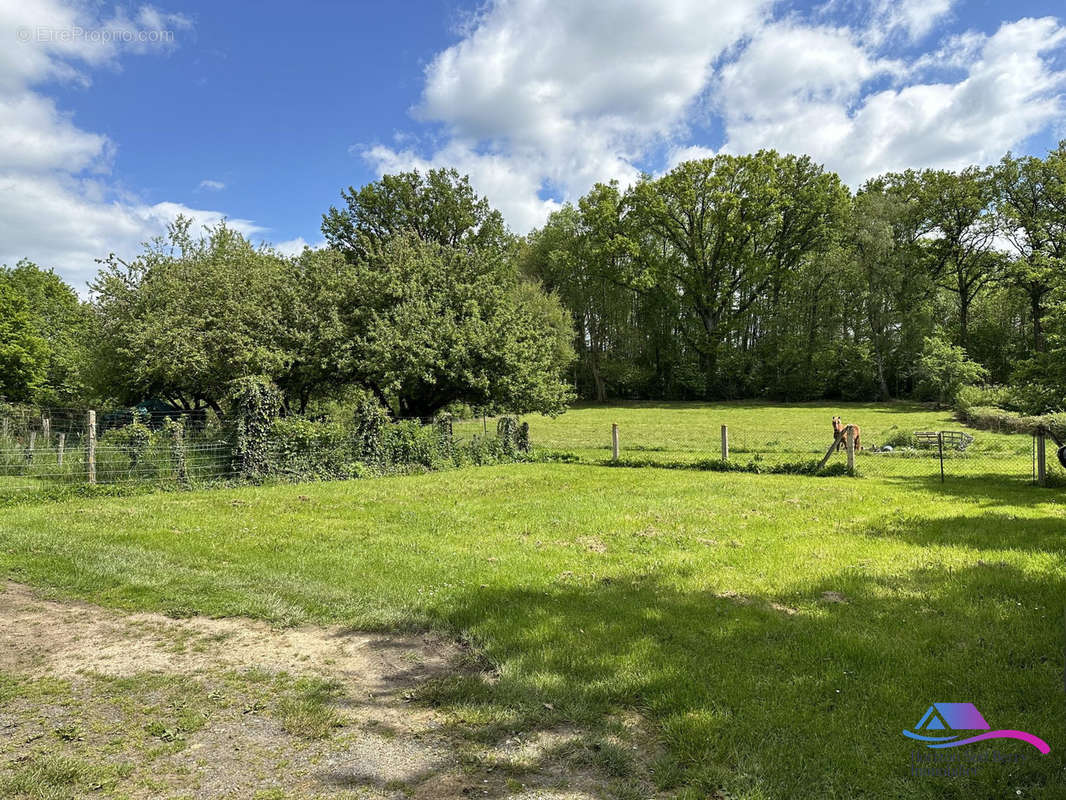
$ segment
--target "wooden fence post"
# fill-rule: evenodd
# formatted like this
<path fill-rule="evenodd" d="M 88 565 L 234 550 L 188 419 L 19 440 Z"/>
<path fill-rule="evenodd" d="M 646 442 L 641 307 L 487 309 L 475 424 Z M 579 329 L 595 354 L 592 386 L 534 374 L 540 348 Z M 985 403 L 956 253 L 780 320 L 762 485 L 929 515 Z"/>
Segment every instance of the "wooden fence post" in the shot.
<path fill-rule="evenodd" d="M 612 423 L 612 456 L 614 461 L 618 461 L 620 456 L 619 437 L 619 427 L 617 423 Z"/>
<path fill-rule="evenodd" d="M 854 427 L 850 425 L 846 428 L 845 434 L 846 440 L 847 463 L 847 467 L 849 474 L 854 472 L 855 466 L 855 434 Z"/>
<path fill-rule="evenodd" d="M 721 460 L 726 462 L 729 458 L 728 429 L 728 425 L 721 425 Z"/>
<path fill-rule="evenodd" d="M 1046 486 L 1046 434 L 1042 427 L 1037 429 L 1036 438 L 1036 454 L 1037 484 L 1040 486 Z"/>
<path fill-rule="evenodd" d="M 26 454 L 26 459 L 27 463 L 31 463 L 33 461 L 36 438 L 36 431 L 30 431 L 29 433 L 28 446 Z"/>
<path fill-rule="evenodd" d="M 46 447 L 50 445 L 50 418 L 42 415 L 42 436 Z"/>
<path fill-rule="evenodd" d="M 65 438 L 66 434 L 62 432 L 58 434 L 57 457 L 57 462 L 58 466 L 62 466 L 63 462 L 65 445 Z"/>
<path fill-rule="evenodd" d="M 91 486 L 96 484 L 96 412 L 90 409 L 87 413 L 86 427 L 87 425 L 87 457 L 88 482 Z"/>

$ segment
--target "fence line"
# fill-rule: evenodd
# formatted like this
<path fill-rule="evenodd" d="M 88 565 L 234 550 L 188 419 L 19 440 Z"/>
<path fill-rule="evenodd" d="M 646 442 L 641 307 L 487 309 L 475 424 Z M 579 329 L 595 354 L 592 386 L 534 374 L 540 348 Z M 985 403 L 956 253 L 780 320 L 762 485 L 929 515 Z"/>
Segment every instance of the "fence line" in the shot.
<path fill-rule="evenodd" d="M 389 434 L 373 452 L 359 452 L 355 429 L 325 425 L 309 438 L 302 438 L 302 427 L 294 437 L 272 439 L 266 444 L 267 472 L 249 472 L 235 446 L 234 429 L 216 424 L 178 427 L 172 437 L 164 434 L 163 420 L 174 415 L 162 414 L 147 434 L 130 437 L 129 422 L 146 419 L 132 410 L 79 411 L 80 425 L 74 422 L 74 413 L 66 414 L 58 432 L 53 422 L 59 417 L 55 409 L 14 408 L 0 403 L 0 494 L 40 491 L 59 486 L 133 484 L 201 484 L 272 475 L 291 480 L 350 477 L 403 466 L 437 468 L 448 463 L 493 463 L 502 458 L 512 458 L 525 448 L 520 442 L 520 427 L 513 417 L 507 431 L 501 431 L 502 417 L 481 416 L 465 420 L 390 419 Z M 511 445 L 501 445 L 501 436 L 510 437 Z"/>
<path fill-rule="evenodd" d="M 845 471 L 873 477 L 930 477 L 947 482 L 953 477 L 985 476 L 1028 481 L 1041 485 L 1066 479 L 1066 472 L 1058 459 L 1041 456 L 1045 446 L 1042 434 L 1004 434 L 960 428 L 929 431 L 896 431 L 876 442 L 855 426 L 846 426 L 832 437 L 822 430 L 765 431 L 720 425 L 720 436 L 712 440 L 658 438 L 639 425 L 628 431 L 624 425 L 603 429 L 602 444 L 595 448 L 579 447 L 573 449 L 584 458 L 621 464 L 763 471 L 788 471 L 811 474 Z M 554 442 L 555 446 L 566 449 L 566 443 Z"/>

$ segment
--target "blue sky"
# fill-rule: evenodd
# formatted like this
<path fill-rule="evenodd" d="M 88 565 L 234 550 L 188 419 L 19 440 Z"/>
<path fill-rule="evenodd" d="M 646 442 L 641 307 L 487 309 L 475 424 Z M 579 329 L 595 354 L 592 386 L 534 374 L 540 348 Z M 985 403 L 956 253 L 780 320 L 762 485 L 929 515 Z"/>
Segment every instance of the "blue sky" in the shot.
<path fill-rule="evenodd" d="M 179 212 L 207 224 L 225 215 L 250 235 L 292 249 L 320 242 L 320 216 L 347 185 L 360 185 L 388 171 L 448 164 L 466 172 L 520 233 L 538 224 L 561 202 L 578 198 L 597 180 L 631 181 L 640 171 L 657 173 L 686 158 L 768 147 L 811 154 L 854 185 L 886 169 L 990 163 L 1008 149 L 1041 153 L 1066 136 L 1066 14 L 1059 3 L 940 0 L 840 0 L 811 4 L 724 0 L 507 0 L 485 5 L 446 0 L 398 4 L 231 2 L 114 5 L 33 0 L 0 0 L 0 88 L 0 262 L 27 257 L 58 270 L 81 288 L 97 269 L 93 259 L 114 251 L 128 257 Z M 168 31 L 169 41 L 152 40 L 154 31 Z M 62 41 L 60 31 L 83 31 Z"/>

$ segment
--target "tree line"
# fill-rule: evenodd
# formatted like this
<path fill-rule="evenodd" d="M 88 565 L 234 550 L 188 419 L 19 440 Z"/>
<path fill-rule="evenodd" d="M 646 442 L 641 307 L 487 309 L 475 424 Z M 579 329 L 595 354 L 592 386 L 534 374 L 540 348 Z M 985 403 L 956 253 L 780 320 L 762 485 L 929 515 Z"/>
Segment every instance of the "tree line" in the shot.
<path fill-rule="evenodd" d="M 1015 387 L 1014 401 L 1032 414 L 1064 405 L 1063 333 L 1066 329 L 1066 143 L 1043 158 L 1006 155 L 995 167 L 912 171 L 878 176 L 852 194 L 835 175 L 807 157 L 766 152 L 685 162 L 659 178 L 646 177 L 625 191 L 615 183 L 597 185 L 575 204 L 565 206 L 529 237 L 525 270 L 562 298 L 576 324 L 574 381 L 580 395 L 597 401 L 615 397 L 683 399 L 747 398 L 868 400 L 936 395 L 930 363 Z"/>
<path fill-rule="evenodd" d="M 291 257 L 252 243 L 224 223 L 197 232 L 181 217 L 133 259 L 104 258 L 85 302 L 55 274 L 26 261 L 0 271 L 0 394 L 12 401 L 54 405 L 161 400 L 179 409 L 224 411 L 228 387 L 241 378 L 265 377 L 280 389 L 288 413 L 305 413 L 357 395 L 372 397 L 397 417 L 426 417 L 459 403 L 486 410 L 557 413 L 573 398 L 855 400 L 918 396 L 944 400 L 946 388 L 977 380 L 1011 385 L 1005 401 L 1031 414 L 1060 409 L 1066 400 L 1066 149 L 1066 142 L 1042 158 L 1007 154 L 995 167 L 895 172 L 870 180 L 855 193 L 811 158 L 767 151 L 684 162 L 660 177 L 646 176 L 629 188 L 603 182 L 524 238 L 511 234 L 500 215 L 454 170 L 400 173 L 341 193 L 341 203 L 322 216 L 326 245 Z"/>

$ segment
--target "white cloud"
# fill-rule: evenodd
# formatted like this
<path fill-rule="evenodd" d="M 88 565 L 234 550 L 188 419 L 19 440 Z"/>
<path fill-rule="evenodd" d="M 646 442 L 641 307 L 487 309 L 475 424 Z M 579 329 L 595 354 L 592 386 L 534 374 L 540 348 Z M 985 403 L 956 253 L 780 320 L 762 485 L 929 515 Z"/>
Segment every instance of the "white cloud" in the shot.
<path fill-rule="evenodd" d="M 874 23 L 871 27 L 871 31 L 890 32 L 897 30 L 903 31 L 911 41 L 917 41 L 929 33 L 935 25 L 949 14 L 954 4 L 954 0 L 875 0 L 873 12 Z"/>
<path fill-rule="evenodd" d="M 115 198 L 113 189 L 97 180 L 60 175 L 27 175 L 6 170 L 0 174 L 0 263 L 14 264 L 19 258 L 27 257 L 44 266 L 53 266 L 79 289 L 96 274 L 99 259 L 113 252 L 129 259 L 137 252 L 141 243 L 162 232 L 179 214 L 192 218 L 195 229 L 220 222 L 224 215 L 216 211 L 191 208 L 182 204 L 167 202 L 148 204 L 138 202 L 133 198 Z M 248 236 L 261 234 L 264 230 L 248 220 L 228 219 L 227 223 Z"/>
<path fill-rule="evenodd" d="M 144 5 L 132 13 L 116 8 L 108 18 L 98 15 L 96 5 L 78 3 L 64 4 L 50 0 L 0 4 L 0 117 L 0 263 L 12 264 L 25 257 L 57 270 L 80 290 L 96 274 L 96 260 L 114 252 L 127 258 L 135 254 L 141 243 L 162 232 L 179 213 L 192 218 L 196 226 L 218 223 L 224 216 L 220 211 L 193 208 L 174 202 L 149 203 L 119 190 L 108 179 L 116 146 L 108 137 L 81 129 L 39 88 L 46 82 L 59 80 L 83 87 L 90 84 L 90 69 L 118 69 L 121 55 L 165 52 L 177 42 L 152 32 L 179 32 L 190 27 L 188 19 Z M 247 235 L 260 235 L 264 230 L 248 220 L 230 219 L 229 223 Z"/>
<path fill-rule="evenodd" d="M 380 172 L 448 165 L 470 175 L 474 187 L 503 211 L 511 227 L 521 232 L 541 223 L 559 201 L 581 196 L 595 181 L 631 182 L 642 168 L 652 170 L 720 152 L 748 152 L 764 147 L 813 155 L 854 185 L 880 172 L 915 166 L 955 167 L 992 161 L 1036 133 L 1063 124 L 1062 73 L 1053 66 L 1063 47 L 1063 29 L 1054 18 L 1016 20 L 991 34 L 969 31 L 947 35 L 943 23 L 953 18 L 954 0 L 833 0 L 807 16 L 783 6 L 758 3 L 632 0 L 582 4 L 562 0 L 495 0 L 463 29 L 463 40 L 438 54 L 427 67 L 422 98 L 412 112 L 416 119 L 434 125 L 421 148 L 409 135 L 397 144 L 353 148 Z M 721 130 L 720 141 L 699 141 L 692 129 Z M 915 44 L 929 40 L 925 52 L 914 53 Z"/>
<path fill-rule="evenodd" d="M 710 77 L 714 61 L 760 25 L 769 9 L 770 1 L 737 3 L 730 0 L 605 0 L 576 3 L 565 0 L 499 0 L 469 25 L 467 37 L 441 53 L 428 65 L 423 96 L 414 113 L 418 119 L 443 125 L 449 141 L 424 157 L 411 148 L 398 150 L 379 145 L 359 151 L 382 172 L 428 164 L 453 166 L 469 174 L 475 186 L 506 214 L 509 224 L 522 232 L 539 223 L 558 203 L 545 194 L 574 199 L 596 182 L 614 179 L 630 183 L 639 173 L 638 162 L 649 147 L 678 133 Z"/>
<path fill-rule="evenodd" d="M 285 256 L 295 256 L 301 254 L 305 248 L 319 249 L 325 246 L 325 240 L 322 239 L 314 243 L 309 243 L 302 237 L 296 237 L 296 238 L 279 242 L 273 246 L 273 249 Z"/>
<path fill-rule="evenodd" d="M 204 179 L 199 184 L 197 189 L 202 190 L 219 191 L 225 189 L 226 185 L 224 182 L 211 179 Z"/>
<path fill-rule="evenodd" d="M 61 169 L 71 172 L 79 172 L 88 168 L 107 169 L 112 147 L 107 137 L 78 129 L 68 116 L 59 112 L 52 100 L 30 91 L 22 91 L 8 94 L 0 93 L 0 169 L 18 168 L 23 171 L 34 172 Z"/>
<path fill-rule="evenodd" d="M 687 161 L 707 159 L 708 158 L 713 158 L 718 152 L 712 148 L 701 145 L 691 145 L 682 147 L 673 147 L 669 152 L 666 168 L 669 170 Z"/>
<path fill-rule="evenodd" d="M 994 35 L 958 37 L 943 60 L 950 61 L 950 53 L 973 53 L 963 77 L 954 82 L 914 83 L 862 95 L 863 79 L 872 75 L 868 60 L 853 59 L 857 72 L 855 81 L 796 76 L 807 73 L 811 62 L 822 64 L 825 51 L 804 56 L 801 50 L 779 59 L 779 50 L 758 48 L 757 41 L 740 55 L 737 63 L 724 70 L 720 100 L 727 131 L 726 149 L 738 153 L 766 147 L 806 153 L 825 163 L 853 185 L 880 172 L 911 167 L 957 168 L 972 163 L 988 163 L 1064 115 L 1059 93 L 1066 81 L 1066 73 L 1054 70 L 1044 55 L 1063 46 L 1066 32 L 1053 18 L 1005 23 Z M 744 79 L 732 85 L 730 75 L 756 76 L 768 93 L 778 86 L 773 102 L 763 102 Z"/>

